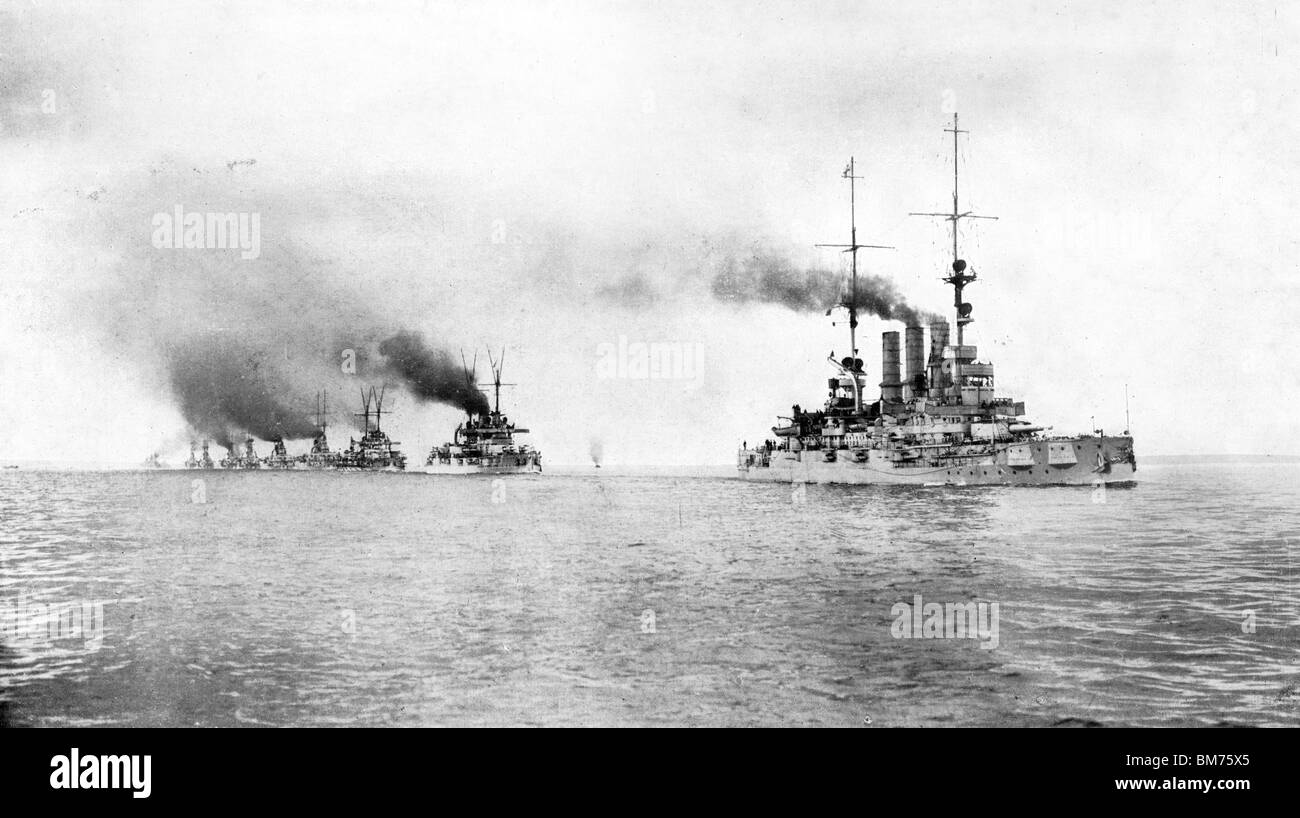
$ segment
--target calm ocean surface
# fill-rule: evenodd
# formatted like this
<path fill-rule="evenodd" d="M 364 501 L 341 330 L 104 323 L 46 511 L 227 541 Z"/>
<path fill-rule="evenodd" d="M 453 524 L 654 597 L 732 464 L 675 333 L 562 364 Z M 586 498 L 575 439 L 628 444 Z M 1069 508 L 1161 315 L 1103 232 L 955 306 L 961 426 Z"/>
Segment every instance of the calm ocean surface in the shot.
<path fill-rule="evenodd" d="M 618 475 L 607 469 L 496 479 L 409 474 L 2 471 L 0 488 L 0 716 L 10 725 L 822 725 L 1300 725 L 1300 464 L 1141 466 L 1139 486 L 1096 494 L 1089 488 L 884 488 L 747 484 L 725 476 Z M 893 605 L 916 597 L 939 603 L 998 602 L 997 648 L 969 638 L 893 638 Z"/>

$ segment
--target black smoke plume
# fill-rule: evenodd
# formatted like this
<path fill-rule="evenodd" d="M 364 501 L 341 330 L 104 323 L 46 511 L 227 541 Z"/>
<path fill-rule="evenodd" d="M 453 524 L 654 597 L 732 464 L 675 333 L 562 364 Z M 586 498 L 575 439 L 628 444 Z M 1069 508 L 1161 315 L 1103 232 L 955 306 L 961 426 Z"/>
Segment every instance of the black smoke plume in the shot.
<path fill-rule="evenodd" d="M 248 346 L 233 338 L 214 334 L 178 341 L 170 348 L 167 362 L 171 388 L 178 400 L 183 415 L 195 431 L 228 449 L 233 448 L 240 433 L 266 440 L 311 438 L 316 430 L 304 410 L 287 404 L 283 377 L 267 359 L 264 351 Z"/>
<path fill-rule="evenodd" d="M 717 299 L 739 303 L 768 303 L 781 305 L 796 311 L 823 311 L 849 303 L 848 284 L 843 275 L 819 268 L 799 269 L 787 259 L 775 254 L 756 254 L 745 260 L 727 259 L 712 280 L 711 291 Z M 924 324 L 935 318 L 934 314 L 911 307 L 889 280 L 880 276 L 858 274 L 853 302 L 857 309 L 886 320 L 899 320 L 910 326 Z"/>
<path fill-rule="evenodd" d="M 341 261 L 330 230 L 317 222 L 317 214 L 331 212 L 329 193 L 312 187 L 280 185 L 257 165 L 233 155 L 232 160 L 201 168 L 161 159 L 146 173 L 115 183 L 91 202 L 80 197 L 78 230 L 97 239 L 92 246 L 114 245 L 120 252 L 116 263 L 106 268 L 90 262 L 69 269 L 68 276 L 83 276 L 64 308 L 68 325 L 92 316 L 90 340 L 141 366 L 153 386 L 170 395 L 193 434 L 230 449 L 249 435 L 266 441 L 311 439 L 316 432 L 313 396 L 324 390 L 330 397 L 330 409 L 351 419 L 358 387 L 379 386 L 378 379 L 393 374 L 423 400 L 438 400 L 476 411 L 487 410 L 486 397 L 465 387 L 464 369 L 445 352 L 434 352 L 415 335 L 399 331 L 422 314 L 403 310 Z M 226 212 L 260 214 L 260 255 L 245 259 L 239 247 L 176 249 L 154 242 L 155 219 L 180 207 L 187 213 Z M 386 192 L 404 187 L 368 181 Z M 377 349 L 385 338 L 387 358 Z M 381 269 L 391 271 L 392 259 Z"/>
<path fill-rule="evenodd" d="M 451 405 L 471 414 L 485 414 L 490 410 L 486 395 L 473 386 L 472 376 L 461 362 L 455 362 L 447 351 L 429 347 L 419 333 L 403 330 L 381 342 L 378 351 L 384 357 L 384 372 L 401 380 L 405 387 L 421 400 Z"/>

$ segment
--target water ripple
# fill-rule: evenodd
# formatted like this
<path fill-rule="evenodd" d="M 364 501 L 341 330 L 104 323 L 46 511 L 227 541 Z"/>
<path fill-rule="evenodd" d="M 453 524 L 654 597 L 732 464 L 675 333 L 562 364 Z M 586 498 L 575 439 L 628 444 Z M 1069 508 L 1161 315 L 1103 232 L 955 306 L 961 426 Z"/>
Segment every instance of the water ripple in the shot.
<path fill-rule="evenodd" d="M 194 504 L 190 472 L 0 474 L 0 646 L 0 690 L 12 723 L 43 725 L 541 725 L 623 724 L 988 725 L 1295 725 L 1300 723 L 1300 552 L 1300 487 L 1295 466 L 1271 466 L 1144 467 L 1144 483 L 1096 498 L 1090 489 L 925 488 L 759 485 L 719 478 L 572 474 L 507 480 L 503 499 L 490 480 L 384 475 L 204 473 L 206 503 Z M 892 606 L 919 596 L 938 603 L 998 602 L 998 647 L 986 650 L 974 639 L 896 639 Z"/>

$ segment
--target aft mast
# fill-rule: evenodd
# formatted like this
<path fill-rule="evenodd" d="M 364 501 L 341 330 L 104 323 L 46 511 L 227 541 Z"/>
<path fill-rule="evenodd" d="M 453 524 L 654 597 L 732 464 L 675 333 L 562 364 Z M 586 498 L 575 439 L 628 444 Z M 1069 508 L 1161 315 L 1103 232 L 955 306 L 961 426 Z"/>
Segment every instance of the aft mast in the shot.
<path fill-rule="evenodd" d="M 973 306 L 963 301 L 962 296 L 964 287 L 978 278 L 972 268 L 968 269 L 967 263 L 959 257 L 958 242 L 958 227 L 960 220 L 966 218 L 995 220 L 999 217 L 979 215 L 969 211 L 961 212 L 959 204 L 959 167 L 958 144 L 959 134 L 970 133 L 958 127 L 958 114 L 954 112 L 952 127 L 943 129 L 947 132 L 953 134 L 954 176 L 951 213 L 909 213 L 913 216 L 925 216 L 942 218 L 952 224 L 952 273 L 942 280 L 954 286 L 954 306 L 956 313 L 957 337 L 957 346 L 964 346 L 964 327 L 973 320 L 970 316 Z"/>
<path fill-rule="evenodd" d="M 323 390 L 317 393 L 316 400 L 316 423 L 318 435 L 322 436 L 326 433 L 328 422 L 327 392 Z"/>
<path fill-rule="evenodd" d="M 382 389 L 377 391 L 374 386 L 370 387 L 369 394 L 362 388 L 361 393 L 364 409 L 363 413 L 353 413 L 353 415 L 364 417 L 365 431 L 366 435 L 372 432 L 381 433 L 381 414 L 386 413 L 391 413 L 392 410 L 386 410 L 382 408 L 384 395 L 386 391 L 386 384 Z M 374 418 L 372 427 L 371 414 Z"/>
<path fill-rule="evenodd" d="M 363 387 L 360 391 L 364 409 L 363 413 L 351 413 L 355 416 L 364 416 L 363 434 L 370 432 L 371 397 L 366 392 Z"/>
<path fill-rule="evenodd" d="M 467 394 L 471 394 L 476 387 L 475 382 L 477 370 L 477 353 L 475 353 L 473 367 L 468 363 L 465 358 L 463 349 L 461 349 L 462 366 Z M 473 418 L 473 413 L 466 409 L 467 416 L 471 421 Z"/>
<path fill-rule="evenodd" d="M 376 394 L 374 387 L 371 387 L 371 392 L 375 402 L 375 407 L 374 411 L 375 419 L 375 430 L 377 433 L 382 432 L 381 423 L 381 417 L 383 413 L 392 413 L 392 410 L 383 410 L 383 403 L 384 397 L 386 390 L 386 385 L 385 383 Z"/>
<path fill-rule="evenodd" d="M 858 249 L 896 249 L 888 246 L 858 244 L 856 238 L 856 208 L 855 181 L 864 178 L 855 175 L 855 159 L 851 155 L 849 164 L 842 173 L 842 177 L 850 181 L 850 210 L 851 240 L 849 244 L 818 244 L 817 247 L 828 247 L 843 248 L 844 252 L 851 254 L 850 285 L 846 301 L 838 305 L 848 309 L 851 350 L 850 356 L 855 362 L 858 358 L 858 350 L 856 344 L 857 313 L 856 292 L 856 259 Z M 854 365 L 848 373 L 854 382 L 854 414 L 858 414 L 862 411 L 861 389 L 858 368 Z"/>
<path fill-rule="evenodd" d="M 500 358 L 493 358 L 490 349 L 488 349 L 489 362 L 493 373 L 493 383 L 489 384 L 480 384 L 480 386 L 494 386 L 494 409 L 492 414 L 499 417 L 500 413 L 499 407 L 500 391 L 501 386 L 514 386 L 518 384 L 502 383 L 501 379 L 502 375 L 505 353 L 504 347 L 501 351 Z"/>

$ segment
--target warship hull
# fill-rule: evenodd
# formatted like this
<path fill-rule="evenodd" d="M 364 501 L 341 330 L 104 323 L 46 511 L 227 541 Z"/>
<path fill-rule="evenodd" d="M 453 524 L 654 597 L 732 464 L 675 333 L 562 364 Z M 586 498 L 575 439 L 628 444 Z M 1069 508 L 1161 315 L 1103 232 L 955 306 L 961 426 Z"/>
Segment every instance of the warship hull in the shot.
<path fill-rule="evenodd" d="M 1132 437 L 1083 436 L 1075 438 L 1023 442 L 1000 446 L 996 452 L 980 457 L 944 458 L 901 462 L 892 458 L 888 450 L 860 450 L 865 460 L 852 450 L 740 450 L 738 461 L 738 476 L 745 480 L 790 483 L 945 485 L 1127 485 L 1135 483 L 1136 462 L 1132 454 Z M 826 458 L 833 451 L 833 461 Z"/>
<path fill-rule="evenodd" d="M 424 466 L 424 473 L 436 475 L 493 475 L 516 474 L 542 474 L 541 460 L 530 456 L 510 456 L 499 458 L 485 458 L 483 462 L 441 462 L 431 463 Z"/>

